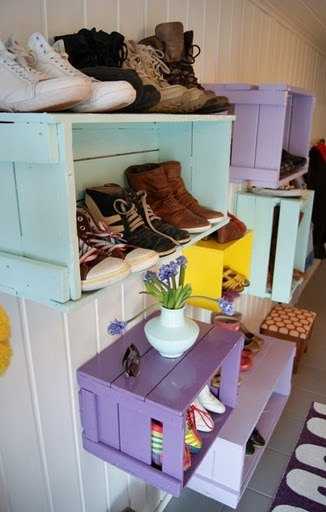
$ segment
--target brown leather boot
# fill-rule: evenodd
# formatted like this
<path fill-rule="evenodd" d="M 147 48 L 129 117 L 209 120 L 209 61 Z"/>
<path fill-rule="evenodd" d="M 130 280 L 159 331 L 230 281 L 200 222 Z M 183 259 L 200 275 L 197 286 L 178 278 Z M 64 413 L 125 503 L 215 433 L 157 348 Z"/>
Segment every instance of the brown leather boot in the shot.
<path fill-rule="evenodd" d="M 174 197 L 183 205 L 194 213 L 206 219 L 211 223 L 218 223 L 224 217 L 222 213 L 205 207 L 200 205 L 198 201 L 188 192 L 181 176 L 181 166 L 179 162 L 175 161 L 168 161 L 163 164 L 165 173 L 170 189 L 173 190 Z"/>
<path fill-rule="evenodd" d="M 164 59 L 167 63 L 174 62 L 178 62 L 181 60 L 184 50 L 184 28 L 182 22 L 168 22 L 164 23 L 161 23 L 155 27 L 155 36 L 163 43 L 165 50 L 165 59 Z"/>
<path fill-rule="evenodd" d="M 147 192 L 147 200 L 154 212 L 158 215 L 165 221 L 181 229 L 185 229 L 190 233 L 196 233 L 204 231 L 210 227 L 210 223 L 203 217 L 192 212 L 176 199 L 168 182 L 165 170 L 165 163 L 150 163 L 148 164 L 131 166 L 125 172 L 128 183 L 131 188 L 136 191 L 143 190 Z"/>

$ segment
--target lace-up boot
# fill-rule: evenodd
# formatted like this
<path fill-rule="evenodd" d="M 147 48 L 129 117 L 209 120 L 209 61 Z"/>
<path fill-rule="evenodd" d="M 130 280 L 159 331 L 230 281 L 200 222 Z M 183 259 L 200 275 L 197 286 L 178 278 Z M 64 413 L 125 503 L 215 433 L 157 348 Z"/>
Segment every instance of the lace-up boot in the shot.
<path fill-rule="evenodd" d="M 164 54 L 161 50 L 142 44 L 137 44 L 133 41 L 127 41 L 128 55 L 123 65 L 124 67 L 134 69 L 142 79 L 144 84 L 150 84 L 155 86 L 159 91 L 161 95 L 161 100 L 156 106 L 151 109 L 152 112 L 175 112 L 179 113 L 184 112 L 192 112 L 203 106 L 203 102 L 197 100 L 200 95 L 197 91 L 191 91 L 179 84 L 170 85 L 163 76 L 169 73 L 169 67 L 163 62 Z"/>
<path fill-rule="evenodd" d="M 154 231 L 146 226 L 135 205 L 120 186 L 115 184 L 110 184 L 104 186 L 87 189 L 85 201 L 88 210 L 97 224 L 101 222 L 106 225 L 109 231 L 114 234 L 120 234 L 127 243 L 137 247 L 154 250 L 161 256 L 165 256 L 175 252 L 176 244 L 171 240 Z"/>
<path fill-rule="evenodd" d="M 79 112 L 106 112 L 123 108 L 133 103 L 136 97 L 136 93 L 132 86 L 128 83 L 123 81 L 109 82 L 100 82 L 88 77 L 73 67 L 69 62 L 64 48 L 64 44 L 58 41 L 53 49 L 41 34 L 35 33 L 30 38 L 28 42 L 28 46 L 34 60 L 31 64 L 36 70 L 47 74 L 50 78 L 73 77 L 77 77 L 82 78 L 90 83 L 91 89 L 91 94 L 89 98 L 75 106 L 72 110 Z M 19 53 L 21 46 L 12 44 L 11 49 L 14 53 Z"/>
<path fill-rule="evenodd" d="M 202 232 L 210 227 L 210 223 L 205 218 L 194 213 L 176 199 L 173 190 L 170 186 L 165 171 L 165 163 L 152 163 L 148 164 L 131 166 L 126 171 L 126 177 L 129 185 L 133 190 L 138 191 L 144 190 L 147 194 L 147 199 L 155 214 L 162 218 L 166 222 L 190 233 Z"/>
<path fill-rule="evenodd" d="M 8 50 L 4 44 L 0 40 L 0 70 L 1 74 L 0 93 L 0 110 L 6 111 L 19 112 L 56 111 L 66 109 L 89 97 L 91 91 L 89 83 L 85 80 L 79 77 L 66 77 L 54 79 L 50 79 L 46 74 L 37 72 L 29 66 L 24 54 L 17 55 Z"/>
<path fill-rule="evenodd" d="M 140 191 L 136 192 L 131 192 L 131 196 L 136 206 L 146 225 L 153 230 L 154 230 L 161 234 L 161 235 L 170 239 L 176 244 L 184 244 L 189 242 L 190 238 L 189 233 L 163 221 L 159 216 L 155 214 L 150 206 L 147 201 L 147 193 L 144 191 Z"/>
<path fill-rule="evenodd" d="M 120 234 L 111 232 L 107 226 L 101 221 L 97 225 L 89 213 L 86 208 L 77 208 L 77 224 L 80 237 L 91 247 L 103 252 L 108 256 L 119 259 L 125 263 L 132 272 L 144 271 L 156 264 L 159 258 L 158 253 L 152 250 L 140 248 L 126 243 Z"/>

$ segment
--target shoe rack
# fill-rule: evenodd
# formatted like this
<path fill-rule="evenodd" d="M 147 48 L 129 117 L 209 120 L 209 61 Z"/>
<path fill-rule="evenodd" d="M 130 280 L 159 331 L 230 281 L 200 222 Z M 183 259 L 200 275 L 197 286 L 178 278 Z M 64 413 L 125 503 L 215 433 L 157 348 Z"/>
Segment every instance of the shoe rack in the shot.
<path fill-rule="evenodd" d="M 236 199 L 236 213 L 246 224 L 248 228 L 254 231 L 254 235 L 250 277 L 250 286 L 246 289 L 246 293 L 260 297 L 269 298 L 277 302 L 289 303 L 295 291 L 302 281 L 293 279 L 294 268 L 304 273 L 311 262 L 309 241 L 311 225 L 311 220 L 314 192 L 307 190 L 300 199 L 288 199 L 272 196 L 258 196 L 252 193 L 238 192 Z M 268 284 L 269 265 L 270 259 L 273 229 L 274 212 L 276 207 L 280 208 L 276 236 L 275 260 L 272 282 Z"/>
<path fill-rule="evenodd" d="M 255 357 L 252 369 L 241 373 L 237 406 L 224 424 L 210 450 L 188 485 L 192 489 L 231 507 L 236 508 L 261 458 L 288 399 L 290 393 L 293 362 L 295 351 L 293 343 L 275 340 L 271 338 L 263 337 L 264 342 L 262 350 Z M 266 442 L 265 447 L 256 448 L 254 455 L 246 455 L 246 444 L 256 426 Z"/>
<path fill-rule="evenodd" d="M 110 182 L 124 183 L 124 170 L 130 165 L 176 159 L 181 162 L 186 185 L 202 204 L 225 213 L 220 223 L 193 237 L 191 245 L 228 222 L 227 213 L 231 132 L 233 116 L 215 115 L 123 114 L 73 114 L 69 113 L 37 114 L 22 114 L 0 113 L 0 136 L 2 141 L 0 151 L 0 205 L 3 221 L 0 232 L 0 291 L 65 309 L 89 300 L 96 292 L 81 295 L 78 246 L 75 214 L 76 200 L 82 199 L 84 188 Z"/>
<path fill-rule="evenodd" d="M 284 178 L 280 176 L 282 148 L 295 155 L 308 158 L 313 113 L 315 105 L 315 97 L 311 92 L 285 84 L 266 84 L 262 85 L 240 84 L 208 84 L 207 88 L 218 94 L 227 96 L 233 105 L 236 118 L 233 131 L 230 176 L 231 182 L 238 182 L 249 181 L 251 185 L 262 187 L 277 188 L 306 173 L 308 169 L 308 163 L 294 171 L 291 175 Z"/>
<path fill-rule="evenodd" d="M 241 239 L 223 244 L 218 243 L 214 240 L 204 240 L 184 250 L 184 254 L 188 260 L 186 279 L 192 284 L 193 295 L 201 295 L 218 299 L 222 294 L 222 288 L 223 270 L 224 266 L 229 266 L 234 270 L 242 274 L 250 280 L 251 263 L 254 234 L 252 231 L 248 231 Z M 188 302 L 193 306 L 203 308 L 214 311 L 218 311 L 219 307 L 209 300 L 202 298 L 194 298 Z"/>
<path fill-rule="evenodd" d="M 177 497 L 191 479 L 219 434 L 237 409 L 240 361 L 243 344 L 243 333 L 228 331 L 214 325 L 198 322 L 200 329 L 198 339 L 194 346 L 182 356 L 176 359 L 162 358 L 157 351 L 148 344 L 144 334 L 144 322 L 140 322 L 114 343 L 84 364 L 77 372 L 84 448 L 92 454 Z M 219 397 L 226 407 L 225 414 L 212 414 L 215 426 L 210 433 L 200 433 L 203 445 L 199 452 L 191 455 L 191 468 L 184 470 L 184 448 L 186 413 L 188 408 L 202 389 L 211 379 L 218 369 L 222 370 Z M 157 468 L 152 463 L 151 448 L 151 423 L 153 419 L 163 424 L 163 441 L 162 468 Z M 129 377 L 124 374 L 121 363 L 124 352 L 131 343 L 136 345 L 140 353 L 140 371 L 137 377 Z"/>

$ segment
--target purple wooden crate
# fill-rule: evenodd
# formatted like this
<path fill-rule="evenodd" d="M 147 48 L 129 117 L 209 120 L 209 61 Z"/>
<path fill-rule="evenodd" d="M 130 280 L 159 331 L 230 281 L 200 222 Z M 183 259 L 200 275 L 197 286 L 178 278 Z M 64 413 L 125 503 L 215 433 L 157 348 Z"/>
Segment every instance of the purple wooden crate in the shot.
<path fill-rule="evenodd" d="M 212 90 L 217 94 L 227 96 L 233 105 L 236 118 L 233 131 L 230 176 L 231 181 L 236 182 L 247 180 L 254 185 L 275 188 L 307 172 L 308 164 L 296 170 L 291 176 L 281 177 L 280 172 L 282 149 L 299 156 L 308 157 L 310 142 L 310 137 L 315 99 L 314 95 L 306 90 L 284 84 L 266 84 L 258 86 L 251 84 L 206 84 L 206 88 Z"/>
<path fill-rule="evenodd" d="M 241 334 L 224 330 L 214 325 L 198 322 L 200 333 L 194 346 L 184 355 L 176 359 L 162 358 L 146 341 L 143 321 L 129 331 L 115 342 L 82 366 L 77 372 L 78 381 L 80 386 L 80 408 L 83 431 L 83 444 L 86 450 L 130 473 L 172 494 L 177 496 L 197 468 L 236 404 L 241 353 L 243 345 L 243 338 Z M 187 409 L 199 392 L 219 368 L 221 369 L 221 381 L 220 396 L 227 408 L 225 415 L 214 415 L 215 428 L 210 434 L 202 434 L 203 447 L 198 454 L 192 456 L 192 467 L 184 473 L 183 469 L 185 418 Z M 126 377 L 120 363 L 124 352 L 130 343 L 134 343 L 141 352 L 141 371 L 137 378 Z M 151 423 L 153 419 L 163 424 L 163 449 L 161 470 L 152 466 L 151 445 Z"/>

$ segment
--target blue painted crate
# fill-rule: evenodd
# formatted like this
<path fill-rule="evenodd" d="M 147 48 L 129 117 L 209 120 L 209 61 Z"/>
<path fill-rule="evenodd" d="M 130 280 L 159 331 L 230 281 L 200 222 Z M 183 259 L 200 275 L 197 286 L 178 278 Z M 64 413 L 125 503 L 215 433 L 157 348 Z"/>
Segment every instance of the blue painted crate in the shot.
<path fill-rule="evenodd" d="M 254 233 L 253 254 L 251 268 L 251 283 L 246 293 L 261 297 L 270 298 L 274 301 L 286 303 L 290 302 L 295 289 L 299 282 L 293 280 L 293 270 L 296 269 L 304 272 L 306 268 L 306 262 L 309 251 L 309 243 L 313 198 L 314 193 L 306 190 L 304 196 L 300 199 L 288 199 L 272 196 L 260 196 L 250 193 L 238 192 L 236 202 L 236 211 L 239 216 Z M 267 285 L 269 268 L 269 262 L 272 238 L 274 209 L 277 205 L 280 209 L 275 252 L 275 260 L 272 284 L 270 290 Z"/>
<path fill-rule="evenodd" d="M 76 200 L 82 197 L 85 187 L 111 182 L 123 183 L 123 172 L 130 165 L 174 159 L 181 162 L 185 181 L 188 187 L 203 204 L 220 210 L 226 215 L 220 225 L 227 223 L 227 203 L 232 116 L 169 115 L 155 114 L 21 114 L 1 113 L 0 118 L 0 136 L 2 142 L 0 148 L 0 204 L 2 224 L 0 231 L 0 290 L 9 293 L 54 305 L 66 304 L 81 299 L 78 247 L 75 219 Z"/>

